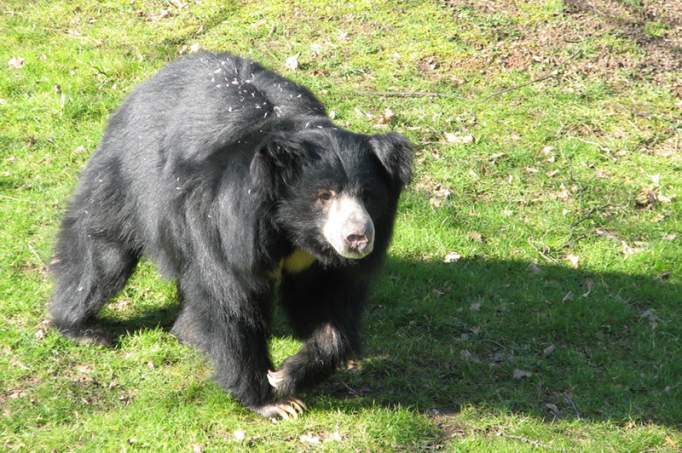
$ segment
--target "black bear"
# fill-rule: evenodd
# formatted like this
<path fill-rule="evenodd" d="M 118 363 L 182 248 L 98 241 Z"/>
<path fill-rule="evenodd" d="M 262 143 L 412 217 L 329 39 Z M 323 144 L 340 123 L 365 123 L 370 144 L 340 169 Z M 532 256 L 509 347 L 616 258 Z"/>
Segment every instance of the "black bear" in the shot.
<path fill-rule="evenodd" d="M 50 308 L 52 323 L 64 334 L 80 340 L 106 341 L 107 331 L 94 319 L 103 305 L 123 287 L 141 256 L 153 261 L 164 275 L 176 281 L 182 308 L 172 330 L 180 340 L 200 348 L 212 358 L 217 382 L 245 405 L 265 417 L 294 417 L 306 407 L 294 396 L 301 389 L 320 381 L 358 350 L 360 323 L 369 285 L 383 261 L 390 240 L 399 196 L 411 177 L 412 151 L 408 140 L 395 133 L 371 136 L 356 134 L 333 125 L 321 104 L 308 90 L 248 60 L 226 53 L 201 52 L 179 59 L 139 86 L 111 117 L 100 145 L 86 166 L 61 226 L 52 269 L 56 282 Z M 268 349 L 272 304 L 276 292 L 295 333 L 306 341 L 299 352 L 285 360 L 280 370 L 273 371 Z"/>

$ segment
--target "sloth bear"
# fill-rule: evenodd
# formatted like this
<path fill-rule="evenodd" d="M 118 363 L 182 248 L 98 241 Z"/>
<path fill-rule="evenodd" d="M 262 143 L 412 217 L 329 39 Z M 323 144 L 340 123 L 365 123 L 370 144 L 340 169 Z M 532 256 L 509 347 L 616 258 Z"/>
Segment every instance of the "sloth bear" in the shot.
<path fill-rule="evenodd" d="M 412 153 L 409 141 L 395 133 L 367 136 L 335 127 L 312 92 L 246 59 L 226 53 L 201 52 L 177 60 L 140 85 L 111 117 L 100 145 L 86 166 L 61 225 L 52 268 L 56 283 L 50 309 L 52 324 L 64 334 L 78 340 L 106 342 L 109 335 L 95 317 L 106 302 L 122 288 L 142 256 L 154 262 L 162 274 L 176 281 L 182 308 L 172 330 L 181 341 L 201 349 L 212 359 L 218 384 L 253 411 L 266 417 L 295 417 L 306 408 L 295 394 L 329 375 L 360 347 L 360 321 L 369 286 L 383 261 L 390 240 L 399 196 L 411 177 Z M 276 293 L 297 336 L 305 340 L 301 349 L 274 372 L 268 349 L 273 299 Z"/>

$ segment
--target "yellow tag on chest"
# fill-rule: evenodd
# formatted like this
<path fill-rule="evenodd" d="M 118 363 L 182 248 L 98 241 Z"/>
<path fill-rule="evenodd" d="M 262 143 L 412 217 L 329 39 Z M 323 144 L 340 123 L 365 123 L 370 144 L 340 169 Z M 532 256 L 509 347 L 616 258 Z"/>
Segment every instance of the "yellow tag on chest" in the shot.
<path fill-rule="evenodd" d="M 307 252 L 301 249 L 295 249 L 293 253 L 281 260 L 275 269 L 269 275 L 274 279 L 280 282 L 283 270 L 290 274 L 295 274 L 303 271 L 310 267 L 314 263 L 316 259 Z"/>

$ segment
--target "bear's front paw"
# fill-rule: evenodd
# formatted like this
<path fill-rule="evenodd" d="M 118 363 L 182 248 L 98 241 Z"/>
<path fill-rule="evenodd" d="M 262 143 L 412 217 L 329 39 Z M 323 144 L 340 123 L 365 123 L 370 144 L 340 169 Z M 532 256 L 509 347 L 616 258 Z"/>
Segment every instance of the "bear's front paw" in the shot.
<path fill-rule="evenodd" d="M 296 398 L 289 398 L 277 403 L 269 404 L 253 408 L 255 412 L 264 417 L 276 420 L 281 419 L 296 418 L 307 409 L 306 405 L 300 400 Z"/>

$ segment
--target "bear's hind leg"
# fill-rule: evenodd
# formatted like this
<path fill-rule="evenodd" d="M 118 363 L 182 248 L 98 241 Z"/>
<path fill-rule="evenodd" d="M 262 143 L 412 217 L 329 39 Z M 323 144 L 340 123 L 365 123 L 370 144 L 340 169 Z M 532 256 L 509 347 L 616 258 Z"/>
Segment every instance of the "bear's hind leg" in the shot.
<path fill-rule="evenodd" d="M 52 269 L 55 279 L 55 287 L 49 310 L 52 324 L 65 335 L 82 342 L 92 342 L 104 344 L 112 343 L 108 333 L 94 322 L 94 318 L 106 302 L 122 289 L 137 264 L 139 257 L 138 253 L 130 250 L 121 243 L 105 237 L 96 237 L 80 225 L 79 219 L 71 219 L 67 218 L 62 226 Z"/>

